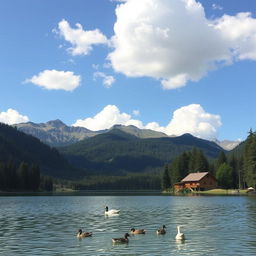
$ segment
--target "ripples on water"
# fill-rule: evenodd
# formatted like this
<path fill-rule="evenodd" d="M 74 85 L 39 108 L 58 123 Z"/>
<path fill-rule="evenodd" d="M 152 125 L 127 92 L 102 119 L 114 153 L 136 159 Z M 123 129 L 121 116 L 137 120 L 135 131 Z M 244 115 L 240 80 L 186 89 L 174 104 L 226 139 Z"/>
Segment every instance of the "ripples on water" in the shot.
<path fill-rule="evenodd" d="M 203 196 L 197 197 L 151 196 L 116 196 L 60 196 L 24 197 L 0 197 L 0 255 L 100 255 L 104 256 L 113 255 L 141 255 L 158 256 L 167 255 L 211 256 L 256 255 L 256 197 L 209 197 Z M 131 235 L 129 245 L 112 245 L 111 237 L 121 237 L 133 227 L 146 229 L 146 235 Z M 183 243 L 176 243 L 175 238 L 177 224 L 185 225 L 182 229 L 188 239 Z M 121 209 L 120 216 L 104 217 L 104 211 L 105 204 L 112 208 Z M 93 236 L 79 240 L 75 237 L 78 228 L 93 232 Z M 156 230 L 164 223 L 167 227 L 166 235 L 156 236 Z"/>

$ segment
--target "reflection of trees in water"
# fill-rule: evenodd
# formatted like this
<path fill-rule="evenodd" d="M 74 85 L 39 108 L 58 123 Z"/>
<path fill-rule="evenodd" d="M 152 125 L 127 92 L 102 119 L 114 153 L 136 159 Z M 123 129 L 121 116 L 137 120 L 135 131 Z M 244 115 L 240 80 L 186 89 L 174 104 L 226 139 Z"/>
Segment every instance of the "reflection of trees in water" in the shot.
<path fill-rule="evenodd" d="M 252 194 L 246 198 L 247 200 L 246 210 L 247 214 L 247 244 L 251 249 L 251 247 L 256 249 L 256 195 Z"/>

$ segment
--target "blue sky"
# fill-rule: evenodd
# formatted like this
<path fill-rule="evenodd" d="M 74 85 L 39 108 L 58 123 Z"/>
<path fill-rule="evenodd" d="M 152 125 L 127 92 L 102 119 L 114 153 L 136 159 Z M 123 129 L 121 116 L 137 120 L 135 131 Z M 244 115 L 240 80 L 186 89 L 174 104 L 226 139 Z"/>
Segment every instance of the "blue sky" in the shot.
<path fill-rule="evenodd" d="M 212 138 L 236 140 L 245 138 L 249 129 L 256 129 L 255 101 L 256 41 L 256 2 L 251 0 L 203 0 L 199 1 L 191 0 L 129 0 L 125 2 L 105 0 L 9 0 L 0 2 L 0 71 L 0 121 L 11 124 L 28 121 L 39 123 L 60 118 L 65 124 L 83 126 L 93 130 L 108 128 L 116 123 L 129 124 L 177 135 L 188 132 L 202 138 Z"/>

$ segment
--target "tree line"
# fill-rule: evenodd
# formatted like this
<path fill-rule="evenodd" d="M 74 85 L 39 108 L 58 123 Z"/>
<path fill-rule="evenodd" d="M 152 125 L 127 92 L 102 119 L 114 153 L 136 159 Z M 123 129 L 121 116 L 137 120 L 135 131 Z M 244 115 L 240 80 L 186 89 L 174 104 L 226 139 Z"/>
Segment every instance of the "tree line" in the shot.
<path fill-rule="evenodd" d="M 209 172 L 215 176 L 218 182 L 218 186 L 221 188 L 230 189 L 230 188 L 237 189 L 242 189 L 251 186 L 256 188 L 256 132 L 250 131 L 246 141 L 240 146 L 240 150 L 229 153 L 225 153 L 224 151 L 220 152 L 218 158 L 214 160 L 208 160 L 201 150 L 195 148 L 191 151 L 185 152 L 180 155 L 171 163 L 165 165 L 161 181 L 162 189 L 166 189 L 173 188 L 174 184 L 180 181 L 190 173 L 195 172 Z"/>
<path fill-rule="evenodd" d="M 7 162 L 9 163 L 0 162 L 0 191 L 52 191 L 53 187 L 53 183 L 52 178 L 45 176 L 40 175 L 40 168 L 36 165 L 30 165 L 25 162 L 21 162 L 18 166 L 12 161 Z"/>
<path fill-rule="evenodd" d="M 160 190 L 160 178 L 159 174 L 149 173 L 138 174 L 130 173 L 125 174 L 127 175 L 119 176 L 88 176 L 83 180 L 70 182 L 71 187 L 75 190 Z"/>

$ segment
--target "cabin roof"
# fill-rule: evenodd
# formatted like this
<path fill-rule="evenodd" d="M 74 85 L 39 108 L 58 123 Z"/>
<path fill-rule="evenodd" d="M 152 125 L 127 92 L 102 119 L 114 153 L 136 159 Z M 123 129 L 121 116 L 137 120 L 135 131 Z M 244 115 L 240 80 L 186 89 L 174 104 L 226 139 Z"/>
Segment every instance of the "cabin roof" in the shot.
<path fill-rule="evenodd" d="M 195 181 L 199 181 L 208 174 L 210 173 L 208 172 L 199 172 L 195 173 L 192 173 L 188 174 L 184 179 L 183 178 L 181 182 L 188 182 Z"/>

